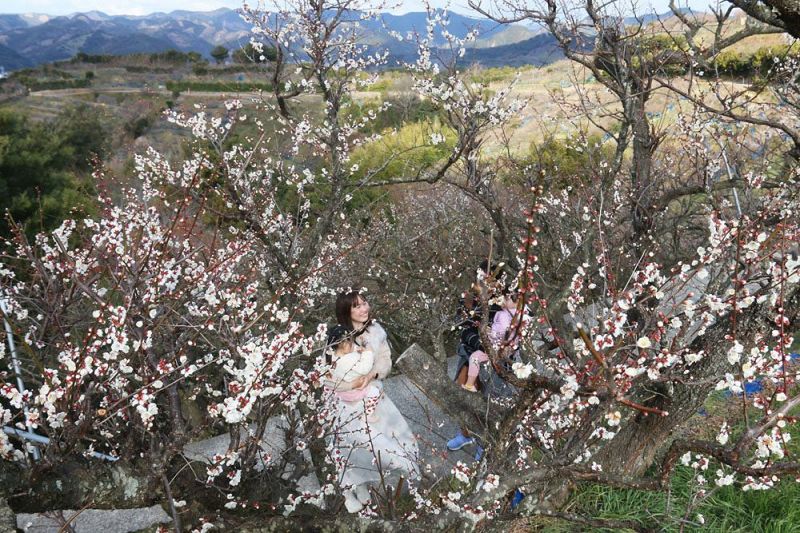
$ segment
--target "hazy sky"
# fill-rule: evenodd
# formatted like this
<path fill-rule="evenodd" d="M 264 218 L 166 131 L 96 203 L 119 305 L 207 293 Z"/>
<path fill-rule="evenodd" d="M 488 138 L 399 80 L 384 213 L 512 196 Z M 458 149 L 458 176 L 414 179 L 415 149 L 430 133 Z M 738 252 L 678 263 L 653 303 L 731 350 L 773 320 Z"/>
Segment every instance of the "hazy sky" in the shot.
<path fill-rule="evenodd" d="M 118 14 L 141 15 L 159 11 L 166 12 L 178 9 L 197 11 L 209 11 L 222 7 L 237 8 L 242 5 L 242 0 L 0 0 L 0 13 L 39 13 L 58 15 L 95 10 L 114 15 Z M 637 12 L 648 12 L 652 9 L 660 13 L 667 11 L 668 0 L 639 0 Z M 397 13 L 423 10 L 423 3 L 419 0 L 393 1 L 401 6 L 391 11 Z M 709 0 L 679 0 L 679 4 L 684 5 L 687 1 L 692 8 L 701 10 L 709 5 Z M 467 0 L 455 0 L 449 4 L 452 10 L 468 14 Z M 430 3 L 436 6 L 446 5 L 444 0 L 434 0 Z M 630 4 L 631 0 L 621 0 L 621 4 Z M 251 4 L 257 3 L 251 0 Z M 714 4 L 717 0 L 711 0 Z M 491 1 L 485 4 L 490 5 Z"/>

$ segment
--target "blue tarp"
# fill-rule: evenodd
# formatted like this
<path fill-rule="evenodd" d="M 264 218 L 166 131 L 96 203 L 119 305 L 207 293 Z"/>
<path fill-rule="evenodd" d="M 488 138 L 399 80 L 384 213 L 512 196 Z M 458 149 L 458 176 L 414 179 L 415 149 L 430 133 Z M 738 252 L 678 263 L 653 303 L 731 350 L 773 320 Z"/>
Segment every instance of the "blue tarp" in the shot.
<path fill-rule="evenodd" d="M 749 395 L 755 394 L 761 392 L 763 388 L 762 378 L 757 378 L 752 381 L 744 384 L 744 389 L 746 394 Z M 790 361 L 793 362 L 800 359 L 800 353 L 790 353 L 789 356 Z M 729 391 L 726 391 L 726 396 L 730 396 L 733 394 Z"/>

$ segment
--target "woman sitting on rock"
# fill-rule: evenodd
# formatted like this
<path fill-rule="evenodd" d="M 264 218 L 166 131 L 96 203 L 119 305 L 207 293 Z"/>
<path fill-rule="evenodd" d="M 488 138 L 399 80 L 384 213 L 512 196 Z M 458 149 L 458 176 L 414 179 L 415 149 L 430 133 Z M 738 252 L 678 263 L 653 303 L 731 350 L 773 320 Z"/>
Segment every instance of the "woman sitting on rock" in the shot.
<path fill-rule="evenodd" d="M 325 380 L 325 387 L 334 393 L 337 410 L 337 415 L 332 434 L 333 442 L 344 462 L 340 482 L 347 487 L 344 494 L 347 511 L 359 512 L 370 500 L 369 488 L 384 477 L 401 476 L 407 479 L 419 477 L 419 469 L 417 464 L 418 448 L 416 440 L 405 419 L 391 400 L 384 394 L 382 380 L 389 374 L 392 365 L 390 349 L 385 331 L 370 315 L 370 304 L 356 291 L 339 294 L 336 303 L 336 316 L 338 324 L 330 331 L 327 356 L 332 368 Z"/>

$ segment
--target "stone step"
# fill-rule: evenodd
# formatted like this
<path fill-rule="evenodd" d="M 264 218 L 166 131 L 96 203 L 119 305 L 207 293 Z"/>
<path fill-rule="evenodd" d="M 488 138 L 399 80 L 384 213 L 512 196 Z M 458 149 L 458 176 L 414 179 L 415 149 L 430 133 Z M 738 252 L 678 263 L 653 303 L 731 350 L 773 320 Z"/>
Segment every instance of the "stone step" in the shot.
<path fill-rule="evenodd" d="M 230 442 L 230 434 L 225 433 L 214 437 L 188 443 L 183 449 L 184 455 L 191 460 L 210 463 L 215 455 L 223 455 L 227 452 Z M 286 443 L 284 437 L 285 422 L 277 416 L 267 420 L 267 425 L 263 434 L 261 447 L 265 454 L 277 456 L 286 451 Z M 256 466 L 259 470 L 263 469 L 263 463 Z M 255 426 L 250 429 L 255 430 Z"/>
<path fill-rule="evenodd" d="M 454 437 L 459 430 L 459 426 L 450 418 L 405 376 L 399 374 L 384 381 L 384 390 L 406 419 L 417 437 L 420 453 L 420 465 L 423 470 L 427 469 L 437 477 L 447 476 L 454 465 L 459 461 L 470 463 L 474 460 L 475 446 L 469 446 L 454 452 L 447 450 L 446 442 Z"/>

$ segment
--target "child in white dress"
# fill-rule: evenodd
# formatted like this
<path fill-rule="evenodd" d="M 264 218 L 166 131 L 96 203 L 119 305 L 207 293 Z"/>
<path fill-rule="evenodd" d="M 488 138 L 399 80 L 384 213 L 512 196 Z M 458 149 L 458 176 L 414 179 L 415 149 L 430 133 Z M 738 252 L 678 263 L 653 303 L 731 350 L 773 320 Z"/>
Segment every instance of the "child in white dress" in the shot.
<path fill-rule="evenodd" d="M 368 348 L 359 345 L 351 339 L 344 337 L 335 344 L 332 358 L 331 380 L 335 383 L 351 382 L 369 374 L 373 367 L 374 361 L 374 353 Z M 383 395 L 382 388 L 378 386 L 378 382 L 372 381 L 366 388 L 347 391 L 341 391 L 336 393 L 341 400 L 347 402 L 354 402 L 363 401 L 366 420 L 371 423 L 377 422 L 376 407 Z"/>

